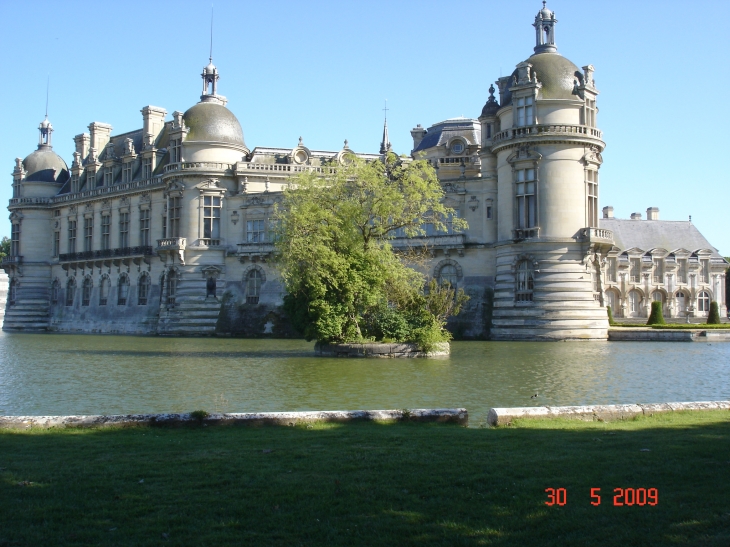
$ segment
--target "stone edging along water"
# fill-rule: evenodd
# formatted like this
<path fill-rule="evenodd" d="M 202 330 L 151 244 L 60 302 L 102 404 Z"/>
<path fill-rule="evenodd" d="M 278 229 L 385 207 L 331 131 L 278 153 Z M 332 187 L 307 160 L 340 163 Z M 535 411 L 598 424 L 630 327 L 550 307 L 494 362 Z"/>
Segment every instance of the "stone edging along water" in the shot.
<path fill-rule="evenodd" d="M 537 407 L 490 408 L 487 420 L 490 425 L 495 426 L 508 425 L 514 418 L 559 418 L 578 419 L 586 421 L 602 421 L 621 420 L 640 415 L 652 415 L 656 413 L 689 410 L 710 410 L 725 409 L 730 410 L 730 401 L 707 401 L 703 402 L 687 402 L 614 405 L 579 406 L 551 407 L 547 406 Z"/>
<path fill-rule="evenodd" d="M 267 412 L 263 413 L 213 413 L 208 415 L 195 413 L 164 414 L 99 415 L 77 416 L 0 416 L 0 429 L 14 429 L 123 426 L 145 425 L 149 426 L 214 425 L 249 425 L 253 426 L 276 425 L 293 426 L 299 424 L 322 422 L 344 423 L 358 421 L 391 422 L 399 421 L 452 423 L 466 426 L 468 422 L 468 411 L 463 408 L 449 409 L 360 410 L 354 411 Z"/>
<path fill-rule="evenodd" d="M 718 342 L 725 341 L 730 342 L 730 330 L 690 329 L 678 329 L 674 330 L 668 329 L 636 328 L 609 328 L 608 333 L 608 341 L 648 341 L 671 342 Z"/>
<path fill-rule="evenodd" d="M 430 352 L 422 352 L 416 344 L 406 343 L 353 343 L 333 344 L 319 343 L 315 344 L 315 352 L 318 356 L 335 357 L 364 357 L 387 358 L 409 358 L 443 356 L 450 354 L 450 346 L 448 342 L 434 344 L 434 350 Z"/>

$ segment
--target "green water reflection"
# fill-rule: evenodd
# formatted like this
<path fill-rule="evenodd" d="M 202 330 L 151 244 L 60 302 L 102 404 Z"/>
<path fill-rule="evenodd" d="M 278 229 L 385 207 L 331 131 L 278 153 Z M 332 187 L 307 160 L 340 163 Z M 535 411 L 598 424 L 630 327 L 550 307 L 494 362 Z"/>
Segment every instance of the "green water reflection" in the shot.
<path fill-rule="evenodd" d="M 325 359 L 313 357 L 312 343 L 291 340 L 185 339 L 150 337 L 0 334 L 0 413 L 31 415 L 172 412 L 198 409 L 239 412 L 252 411 L 450 407 L 467 407 L 473 424 L 478 423 L 492 406 L 560 405 L 729 399 L 730 391 L 730 344 L 682 343 L 564 343 L 456 342 L 449 358 L 406 360 Z"/>

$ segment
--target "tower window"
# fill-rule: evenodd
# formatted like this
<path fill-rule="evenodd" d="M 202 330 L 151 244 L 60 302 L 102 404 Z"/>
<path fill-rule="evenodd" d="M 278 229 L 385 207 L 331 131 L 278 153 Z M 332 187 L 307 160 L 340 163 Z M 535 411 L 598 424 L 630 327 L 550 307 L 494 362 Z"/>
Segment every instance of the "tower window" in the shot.
<path fill-rule="evenodd" d="M 20 252 L 20 223 L 13 223 L 11 227 L 11 241 L 10 256 L 19 256 Z"/>
<path fill-rule="evenodd" d="M 522 127 L 533 124 L 533 107 L 534 97 L 524 97 L 522 98 L 518 98 L 516 102 L 516 114 L 517 112 L 516 124 L 518 127 Z"/>
<path fill-rule="evenodd" d="M 179 196 L 169 197 L 169 230 L 168 237 L 180 237 L 180 233 L 181 203 L 181 197 Z"/>
<path fill-rule="evenodd" d="M 204 239 L 218 239 L 220 236 L 220 225 L 221 203 L 221 198 L 216 196 L 204 196 L 203 235 Z M 214 244 L 211 240 L 208 244 Z"/>
<path fill-rule="evenodd" d="M 587 170 L 586 175 L 587 212 L 587 221 L 589 227 L 598 227 L 598 172 L 594 170 Z"/>
<path fill-rule="evenodd" d="M 531 263 L 527 260 L 522 260 L 517 264 L 516 273 L 516 279 L 515 302 L 533 302 L 534 278 L 533 269 Z"/>
<path fill-rule="evenodd" d="M 585 113 L 584 118 L 584 125 L 591 127 L 596 127 L 596 103 L 595 99 L 586 99 L 584 109 Z"/>
<path fill-rule="evenodd" d="M 181 154 L 181 139 L 172 139 L 171 142 L 171 160 L 170 158 L 171 163 L 176 163 L 182 161 Z"/>
<path fill-rule="evenodd" d="M 535 168 L 529 168 L 527 169 L 520 169 L 516 171 L 517 180 L 516 185 L 517 215 L 517 228 L 531 228 L 536 226 L 536 195 Z"/>

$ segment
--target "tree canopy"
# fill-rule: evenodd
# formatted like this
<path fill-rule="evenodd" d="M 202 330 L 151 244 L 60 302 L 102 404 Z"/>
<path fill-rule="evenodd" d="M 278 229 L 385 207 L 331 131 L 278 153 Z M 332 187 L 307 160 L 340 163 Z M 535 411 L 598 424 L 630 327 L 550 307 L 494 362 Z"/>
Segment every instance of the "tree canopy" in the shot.
<path fill-rule="evenodd" d="M 424 160 L 404 162 L 391 152 L 384 161 L 365 162 L 353 156 L 346 165 L 333 168 L 325 175 L 312 172 L 302 173 L 284 193 L 284 200 L 275 215 L 279 266 L 287 292 L 285 307 L 295 326 L 309 340 L 324 342 L 346 342 L 372 340 L 415 342 L 427 351 L 434 343 L 448 340 L 451 336 L 444 328 L 447 316 L 457 313 L 467 298 L 462 291 L 433 282 L 427 284 L 426 276 L 405 263 L 403 256 L 394 252 L 389 241 L 397 235 L 412 237 L 425 236 L 425 223 L 432 224 L 435 231 L 464 230 L 467 224 L 442 203 L 443 191 L 432 166 Z"/>

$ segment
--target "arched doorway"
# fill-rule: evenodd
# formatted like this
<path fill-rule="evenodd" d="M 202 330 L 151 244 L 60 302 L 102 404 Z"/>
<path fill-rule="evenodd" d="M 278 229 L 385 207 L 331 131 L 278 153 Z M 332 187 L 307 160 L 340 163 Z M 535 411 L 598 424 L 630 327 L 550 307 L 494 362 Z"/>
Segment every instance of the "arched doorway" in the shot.
<path fill-rule="evenodd" d="M 677 292 L 675 296 L 677 304 L 677 317 L 687 317 L 687 306 L 688 304 L 687 293 L 682 290 Z"/>
<path fill-rule="evenodd" d="M 636 290 L 631 290 L 628 295 L 628 311 L 630 317 L 639 317 L 641 314 L 641 302 L 642 298 L 640 293 Z"/>

